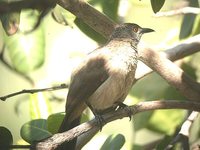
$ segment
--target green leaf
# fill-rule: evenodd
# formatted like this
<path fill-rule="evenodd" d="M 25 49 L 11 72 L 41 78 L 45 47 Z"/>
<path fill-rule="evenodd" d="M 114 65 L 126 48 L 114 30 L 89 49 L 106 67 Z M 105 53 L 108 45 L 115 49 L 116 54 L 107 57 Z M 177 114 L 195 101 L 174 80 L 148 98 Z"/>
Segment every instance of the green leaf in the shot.
<path fill-rule="evenodd" d="M 100 2 L 102 6 L 103 13 L 104 13 L 113 20 L 116 21 L 118 21 L 118 14 L 119 0 L 101 0 Z"/>
<path fill-rule="evenodd" d="M 98 33 L 93 29 L 81 20 L 82 19 L 76 18 L 74 22 L 81 31 L 87 35 L 87 36 L 101 44 L 105 43 L 106 41 L 106 40 L 103 36 Z"/>
<path fill-rule="evenodd" d="M 69 12 L 65 10 L 65 9 L 58 5 L 55 5 L 57 6 L 53 9 L 52 14 L 53 19 L 60 24 L 64 25 L 68 25 L 72 26 L 73 23 L 75 19 L 75 16 Z"/>
<path fill-rule="evenodd" d="M 47 121 L 47 125 L 48 131 L 52 133 L 53 134 L 57 133 L 60 126 L 64 118 L 65 114 L 65 113 L 62 112 L 60 113 L 51 114 L 48 118 Z M 84 114 L 82 114 L 81 119 L 81 123 L 88 121 L 89 119 L 88 115 Z"/>
<path fill-rule="evenodd" d="M 191 34 L 193 27 L 196 16 L 197 15 L 191 14 L 186 14 L 183 19 L 181 26 L 179 37 L 179 39 L 183 39 L 187 37 Z"/>
<path fill-rule="evenodd" d="M 140 150 L 144 149 L 142 145 L 134 144 L 132 149 L 135 150 Z"/>
<path fill-rule="evenodd" d="M 52 135 L 48 130 L 47 132 L 47 121 L 44 119 L 35 119 L 37 120 L 33 120 L 28 122 L 23 125 L 20 131 L 20 134 L 23 139 L 27 142 L 31 144 L 32 143 L 35 141 L 38 141 L 48 137 Z"/>
<path fill-rule="evenodd" d="M 11 133 L 7 128 L 0 126 L 0 149 L 9 150 L 9 148 L 6 148 L 8 146 L 12 144 L 13 142 L 13 138 Z M 2 148 L 3 146 L 4 148 Z"/>
<path fill-rule="evenodd" d="M 10 37 L 5 36 L 5 42 L 8 53 L 8 55 L 10 58 L 11 63 L 16 70 L 22 73 L 26 74 L 38 68 L 44 63 L 45 53 L 45 44 L 44 33 L 42 28 L 39 28 L 30 34 L 26 34 L 18 33 Z M 24 28 L 20 30 L 27 28 L 31 29 L 30 28 L 34 21 L 33 22 L 34 16 L 33 18 L 29 16 L 30 14 L 31 13 L 27 14 L 22 14 L 21 24 Z"/>
<path fill-rule="evenodd" d="M 192 35 L 191 33 L 192 36 L 196 35 L 200 33 L 200 15 L 197 15 L 195 19 L 192 31 Z"/>
<path fill-rule="evenodd" d="M 31 119 L 46 118 L 51 112 L 51 107 L 50 102 L 46 96 L 46 93 L 34 93 L 36 94 L 31 94 L 30 97 L 29 101 L 30 107 L 30 113 Z"/>
<path fill-rule="evenodd" d="M 86 122 L 90 120 L 89 117 L 89 115 L 88 115 L 84 113 L 83 113 L 81 117 L 81 121 L 79 122 L 83 123 Z"/>
<path fill-rule="evenodd" d="M 185 115 L 185 111 L 181 110 L 156 110 L 158 111 L 154 111 L 154 113 L 150 120 L 149 121 L 149 125 L 148 123 L 147 128 L 153 131 L 170 135 L 174 133 L 176 129 L 184 119 Z"/>
<path fill-rule="evenodd" d="M 158 142 L 160 143 L 156 146 L 156 150 L 161 150 L 165 149 L 168 144 L 173 140 L 173 137 L 167 135 L 160 141 L 162 142 Z"/>
<path fill-rule="evenodd" d="M 165 0 L 151 0 L 151 5 L 154 13 L 157 13 L 159 10 L 160 12 L 160 10 L 163 6 L 165 2 Z"/>
<path fill-rule="evenodd" d="M 124 144 L 125 142 L 125 137 L 121 134 L 113 134 L 115 135 L 110 135 L 106 140 L 102 146 L 100 150 L 120 150 Z"/>
<path fill-rule="evenodd" d="M 48 131 L 52 133 L 53 134 L 57 133 L 60 126 L 64 118 L 65 114 L 66 113 L 57 113 L 50 115 L 47 120 L 47 125 Z"/>
<path fill-rule="evenodd" d="M 186 14 L 186 16 L 185 14 L 182 22 L 180 31 L 179 38 L 182 39 L 189 37 L 192 32 L 194 24 L 194 23 L 196 16 L 195 14 Z M 199 5 L 198 0 L 190 0 L 189 2 L 189 6 L 192 7 L 199 7 Z"/>
<path fill-rule="evenodd" d="M 148 112 L 139 113 L 135 115 L 134 116 L 133 118 L 134 130 L 137 131 L 141 129 L 146 127 L 150 119 L 153 114 L 153 112 L 152 111 L 148 111 Z"/>
<path fill-rule="evenodd" d="M 2 23 L 3 28 L 7 35 L 11 35 L 15 34 L 18 30 L 20 21 L 20 12 L 22 11 L 16 11 L 18 12 L 14 12 L 3 14 L 0 15 L 0 19 Z"/>

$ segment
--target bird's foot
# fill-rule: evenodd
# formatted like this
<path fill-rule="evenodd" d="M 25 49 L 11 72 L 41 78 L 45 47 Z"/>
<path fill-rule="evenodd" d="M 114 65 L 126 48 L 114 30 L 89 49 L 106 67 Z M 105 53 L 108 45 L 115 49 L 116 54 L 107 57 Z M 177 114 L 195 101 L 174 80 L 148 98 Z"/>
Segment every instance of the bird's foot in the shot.
<path fill-rule="evenodd" d="M 131 108 L 127 105 L 121 102 L 117 102 L 116 101 L 117 107 L 118 105 L 117 110 L 120 109 L 126 109 L 124 110 L 128 112 L 127 113 L 129 117 L 129 118 L 131 122 L 132 112 Z"/>
<path fill-rule="evenodd" d="M 97 120 L 97 122 L 100 132 L 105 124 L 105 121 L 101 114 L 96 112 L 95 113 L 93 112 L 94 115 L 96 120 Z"/>
<path fill-rule="evenodd" d="M 96 110 L 92 107 L 93 106 L 89 104 L 91 103 L 86 102 L 86 104 L 90 109 L 94 115 L 96 120 L 97 120 L 97 125 L 99 126 L 100 130 L 100 132 L 105 124 L 105 121 L 102 116 L 102 114 L 105 114 L 102 112 L 100 112 Z"/>

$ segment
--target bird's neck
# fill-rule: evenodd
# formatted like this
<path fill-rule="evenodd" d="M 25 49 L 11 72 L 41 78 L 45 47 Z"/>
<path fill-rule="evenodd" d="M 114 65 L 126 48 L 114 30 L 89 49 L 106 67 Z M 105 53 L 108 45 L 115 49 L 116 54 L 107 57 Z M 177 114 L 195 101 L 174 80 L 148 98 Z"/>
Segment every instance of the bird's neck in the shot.
<path fill-rule="evenodd" d="M 119 45 L 123 44 L 121 45 L 127 45 L 137 48 L 137 46 L 139 42 L 137 39 L 123 38 L 113 38 L 115 39 L 110 39 L 108 42 L 108 44 L 112 44 L 111 45 L 115 43 L 115 44 Z"/>

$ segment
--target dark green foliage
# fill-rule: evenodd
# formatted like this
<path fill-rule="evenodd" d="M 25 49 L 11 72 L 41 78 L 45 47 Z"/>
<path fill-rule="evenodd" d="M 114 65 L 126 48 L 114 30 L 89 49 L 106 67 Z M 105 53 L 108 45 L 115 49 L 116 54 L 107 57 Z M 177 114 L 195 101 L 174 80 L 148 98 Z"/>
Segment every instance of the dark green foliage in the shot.
<path fill-rule="evenodd" d="M 121 134 L 113 134 L 115 135 L 110 135 L 106 140 L 102 146 L 100 150 L 120 150 L 124 144 L 125 142 L 125 137 Z"/>
<path fill-rule="evenodd" d="M 180 39 L 183 39 L 190 36 L 193 30 L 193 27 L 195 23 L 196 15 L 197 14 L 185 14 L 182 22 L 179 36 Z M 189 2 L 189 6 L 192 7 L 199 7 L 199 5 L 198 0 L 190 0 Z M 198 22 L 198 28 L 200 28 L 200 24 Z"/>
<path fill-rule="evenodd" d="M 10 145 L 13 143 L 13 138 L 11 133 L 7 128 L 0 126 L 0 149 L 7 150 L 8 150 L 10 149 L 6 147 Z"/>
<path fill-rule="evenodd" d="M 76 18 L 74 22 L 79 28 L 81 31 L 94 40 L 101 44 L 105 43 L 106 41 L 106 40 L 103 36 L 98 33 L 88 25 L 84 23 L 81 19 L 77 18 Z"/>
<path fill-rule="evenodd" d="M 23 125 L 20 132 L 21 136 L 25 141 L 29 143 L 33 143 L 34 141 L 38 141 L 48 137 L 52 135 L 48 130 L 47 132 L 47 121 L 44 119 L 35 119 L 37 120 L 33 120 L 28 122 Z"/>
<path fill-rule="evenodd" d="M 153 12 L 156 13 L 160 11 L 160 10 L 163 6 L 165 2 L 165 0 L 151 0 L 151 4 Z"/>

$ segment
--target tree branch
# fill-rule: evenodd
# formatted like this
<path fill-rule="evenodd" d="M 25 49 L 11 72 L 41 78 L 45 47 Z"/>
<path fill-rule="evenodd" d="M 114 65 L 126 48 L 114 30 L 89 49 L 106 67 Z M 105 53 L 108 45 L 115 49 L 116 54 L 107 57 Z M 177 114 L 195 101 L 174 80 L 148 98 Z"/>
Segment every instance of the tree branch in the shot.
<path fill-rule="evenodd" d="M 171 63 L 165 57 L 160 55 L 158 52 L 154 51 L 149 48 L 147 50 L 147 47 L 144 51 L 144 48 L 141 53 L 141 57 L 144 62 L 149 66 L 159 73 L 168 83 L 176 88 L 185 96 L 189 99 L 194 100 L 199 100 L 200 94 L 200 88 L 199 84 L 198 84 L 186 75 L 182 70 Z M 108 38 L 116 24 L 95 9 L 91 6 L 82 0 L 60 0 L 58 3 L 63 7 L 81 19 L 95 30 L 103 35 Z M 169 74 L 168 71 L 172 65 L 175 68 Z M 106 24 L 102 24 L 103 21 Z M 173 80 L 171 80 L 171 77 L 173 77 Z M 164 67 L 165 65 L 169 67 Z M 139 52 L 141 51 L 140 49 Z M 160 64 L 162 65 L 157 65 Z"/>
<path fill-rule="evenodd" d="M 165 150 L 169 150 L 173 148 L 177 142 L 181 142 L 183 146 L 183 149 L 189 149 L 189 133 L 192 125 L 194 121 L 197 117 L 199 114 L 199 112 L 197 112 L 193 111 L 189 116 L 185 122 L 183 123 L 181 128 L 178 134 L 174 139 L 165 149 Z"/>
<path fill-rule="evenodd" d="M 154 15 L 156 17 L 164 17 L 162 16 L 167 17 L 178 15 L 189 14 L 200 14 L 200 8 L 190 7 L 184 7 L 179 9 L 163 12 L 159 12 Z"/>
<path fill-rule="evenodd" d="M 102 35 L 106 38 L 108 39 L 112 32 L 114 28 L 117 24 L 110 19 L 105 15 L 99 12 L 99 11 L 94 8 L 89 4 L 83 0 L 59 0 L 58 3 L 59 5 L 67 10 L 73 14 L 77 17 L 81 19 L 92 28 L 96 31 Z"/>
<path fill-rule="evenodd" d="M 48 8 L 53 8 L 55 5 L 57 1 L 58 0 L 22 0 L 18 1 L 7 2 L 1 1 L 0 4 L 0 14 L 5 14 L 5 13 L 18 11 L 22 9 L 33 9 L 44 10 Z"/>
<path fill-rule="evenodd" d="M 38 142 L 35 146 L 37 150 L 52 150 L 56 149 L 59 145 L 66 141 L 69 141 L 87 132 L 96 132 L 100 129 L 98 126 L 98 121 L 94 119 L 90 121 L 89 121 L 78 126 L 68 131 L 62 133 L 58 133 L 42 141 Z M 130 109 L 133 116 L 134 115 L 138 113 L 148 111 L 160 109 L 185 109 L 197 111 L 200 111 L 200 103 L 196 102 L 186 101 L 179 101 L 170 100 L 166 101 L 151 101 L 141 102 L 135 105 L 131 106 L 128 107 L 129 111 Z M 115 120 L 124 118 L 125 117 L 129 117 L 129 113 L 131 113 L 127 111 L 127 108 L 123 109 L 119 109 L 113 112 L 106 114 L 102 116 L 105 122 L 105 124 Z"/>
<path fill-rule="evenodd" d="M 183 41 L 179 42 L 170 48 L 166 49 L 167 50 L 160 51 L 161 55 L 162 55 L 171 60 L 171 61 L 175 61 L 181 59 L 185 57 L 193 54 L 200 51 L 200 35 L 196 35 L 196 36 L 189 38 Z M 137 70 L 136 71 L 136 77 L 135 75 L 136 80 L 138 80 L 149 74 L 153 72 L 152 69 L 147 66 L 144 68 L 139 68 L 139 66 Z M 143 50 L 146 49 L 146 47 L 139 47 L 139 52 L 141 51 L 145 51 Z M 141 52 L 141 56 L 139 57 L 143 57 Z"/>
<path fill-rule="evenodd" d="M 51 91 L 58 90 L 66 88 L 68 88 L 68 85 L 64 84 L 61 84 L 61 85 L 48 88 L 36 89 L 24 89 L 24 90 L 13 93 L 3 96 L 0 97 L 0 100 L 5 101 L 7 101 L 5 100 L 11 97 L 13 97 L 17 95 L 28 93 L 33 94 L 37 92 Z"/>
<path fill-rule="evenodd" d="M 186 74 L 183 71 L 183 70 L 176 65 L 161 54 L 149 48 L 145 49 L 143 49 L 139 51 L 141 57 L 140 57 L 143 62 L 150 67 L 155 71 L 168 82 L 171 86 L 175 87 L 178 91 L 188 99 L 191 100 L 195 101 L 199 101 L 200 95 L 200 84 L 195 81 Z"/>

